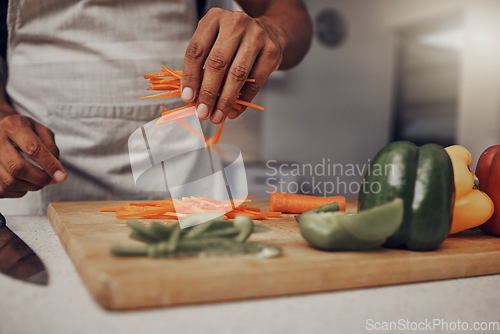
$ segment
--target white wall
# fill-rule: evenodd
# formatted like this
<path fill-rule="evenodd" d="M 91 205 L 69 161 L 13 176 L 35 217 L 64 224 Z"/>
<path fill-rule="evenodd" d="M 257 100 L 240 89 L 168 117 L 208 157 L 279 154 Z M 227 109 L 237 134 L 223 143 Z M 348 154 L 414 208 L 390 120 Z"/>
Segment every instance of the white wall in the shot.
<path fill-rule="evenodd" d="M 461 77 L 459 118 L 457 126 L 459 143 L 467 147 L 472 154 L 475 162 L 483 151 L 488 147 L 495 144 L 500 144 L 500 4 L 500 0 L 481 0 L 467 5 L 465 28 L 466 35 Z"/>
<path fill-rule="evenodd" d="M 337 49 L 328 49 L 315 40 L 309 54 L 300 66 L 269 81 L 261 95 L 261 101 L 267 110 L 263 113 L 262 134 L 262 156 L 263 160 L 274 159 L 280 161 L 295 161 L 303 163 L 313 163 L 330 158 L 334 163 L 353 164 L 363 164 L 388 142 L 389 136 L 393 59 L 392 32 L 382 24 L 381 15 L 377 1 L 355 0 L 344 1 L 310 0 L 306 2 L 311 15 L 315 17 L 320 9 L 331 7 L 339 10 L 344 16 L 348 25 L 348 36 L 344 45 Z M 361 175 L 341 178 L 346 180 L 359 179 Z"/>
<path fill-rule="evenodd" d="M 388 142 L 390 132 L 394 68 L 395 32 L 402 27 L 459 11 L 465 14 L 465 29 L 467 37 L 460 76 L 457 130 L 457 143 L 466 146 L 477 160 L 481 152 L 490 145 L 500 143 L 500 95 L 500 28 L 500 0 L 307 0 L 306 3 L 313 19 L 321 9 L 332 7 L 340 11 L 344 16 L 348 25 L 348 38 L 344 45 L 336 49 L 329 49 L 314 41 L 310 51 L 303 63 L 291 71 L 280 73 L 270 79 L 256 101 L 266 108 L 265 112 L 242 119 L 230 138 L 241 138 L 239 145 L 252 154 L 245 154 L 255 159 L 286 161 L 313 164 L 329 158 L 333 163 L 350 164 L 363 164 Z M 244 128 L 255 128 L 260 122 L 260 139 L 245 135 Z M 477 39 L 485 29 L 493 33 L 485 40 Z M 360 179 L 361 175 L 341 177 L 346 181 Z M 255 146 L 245 148 L 245 142 Z M 253 125 L 249 127 L 250 117 Z M 255 147 L 259 141 L 260 149 Z"/>
<path fill-rule="evenodd" d="M 465 18 L 465 37 L 459 87 L 459 104 L 457 124 L 457 144 L 463 145 L 470 150 L 476 162 L 483 150 L 492 145 L 500 143 L 500 83 L 500 0 L 476 0 L 472 1 L 462 0 L 379 0 L 384 24 L 393 29 L 409 24 L 459 10 L 463 11 Z"/>

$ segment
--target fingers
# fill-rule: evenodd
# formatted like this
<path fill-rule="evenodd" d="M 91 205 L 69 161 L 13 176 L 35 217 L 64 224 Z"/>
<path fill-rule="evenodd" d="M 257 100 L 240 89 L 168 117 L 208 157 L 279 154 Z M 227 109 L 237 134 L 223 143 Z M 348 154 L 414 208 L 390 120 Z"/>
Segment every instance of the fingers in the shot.
<path fill-rule="evenodd" d="M 28 191 L 35 191 L 40 189 L 49 184 L 56 182 L 62 182 L 66 179 L 66 175 L 65 171 L 58 159 L 59 152 L 54 140 L 54 136 L 52 132 L 41 125 L 26 117 L 18 115 L 5 117 L 0 123 L 0 197 L 22 197 Z M 40 168 L 31 163 L 23 157 L 16 147 L 40 166 Z"/>
<path fill-rule="evenodd" d="M 226 75 L 226 72 L 232 60 L 240 41 L 233 40 L 240 37 L 238 36 L 229 38 L 221 34 L 217 40 L 213 48 L 207 58 L 205 65 L 205 70 L 203 80 L 199 91 L 197 112 L 199 119 L 207 119 L 212 117 L 216 124 L 221 122 L 224 115 L 220 110 L 213 110 L 219 98 L 218 94 L 222 88 L 222 84 Z"/>
<path fill-rule="evenodd" d="M 186 50 L 181 81 L 181 97 L 184 102 L 189 103 L 194 103 L 198 94 L 199 87 L 202 79 L 202 69 L 206 59 L 217 37 L 218 31 L 218 22 L 215 20 L 211 20 L 208 13 L 205 17 L 199 21 L 198 26 Z"/>
<path fill-rule="evenodd" d="M 2 170 L 7 173 L 9 177 L 15 180 L 21 180 L 32 184 L 35 186 L 42 187 L 50 183 L 52 179 L 46 172 L 35 166 L 22 157 L 16 149 L 11 145 L 2 145 L 0 148 L 0 155 L 3 157 L 0 163 Z M 8 179 L 6 175 L 4 175 L 3 185 L 9 185 L 14 180 Z M 11 189 L 10 185 L 8 188 Z"/>
<path fill-rule="evenodd" d="M 53 132 L 47 128 L 38 123 L 35 123 L 35 131 L 41 141 L 54 157 L 58 159 L 59 157 L 59 150 L 55 142 L 55 137 Z"/>
<path fill-rule="evenodd" d="M 200 22 L 185 54 L 183 74 L 181 79 L 182 99 L 187 103 L 197 103 L 197 114 L 200 119 L 209 119 L 217 125 L 227 118 L 233 119 L 239 116 L 246 108 L 242 106 L 239 110 L 232 108 L 237 98 L 250 103 L 271 73 L 277 69 L 281 63 L 283 52 L 279 39 L 272 22 L 254 19 L 242 12 L 236 12 L 219 9 L 211 9 Z M 257 81 L 245 83 L 247 78 L 255 79 Z"/>
<path fill-rule="evenodd" d="M 241 95 L 238 99 L 249 102 L 251 102 L 263 86 L 269 77 L 278 67 L 281 62 L 282 56 L 282 51 L 276 44 L 270 41 L 261 49 L 261 51 L 254 63 L 251 71 L 249 75 L 250 78 L 255 79 L 255 82 L 249 82 L 243 85 L 240 91 Z M 228 119 L 235 119 L 244 112 L 247 108 L 244 106 L 239 110 L 234 109 L 228 113 Z"/>
<path fill-rule="evenodd" d="M 0 167 L 0 198 L 3 197 L 15 198 L 22 197 L 28 191 L 36 191 L 42 188 L 51 181 L 51 177 L 43 171 L 28 162 L 12 147 L 5 149 L 7 146 L 2 146 L 0 153 L 3 158 Z"/>
<path fill-rule="evenodd" d="M 244 38 L 230 67 L 221 93 L 218 99 L 212 115 L 211 120 L 214 124 L 219 124 L 232 112 L 238 112 L 232 108 L 236 100 L 236 99 L 251 71 L 260 49 L 259 45 L 262 40 L 262 36 L 258 33 L 256 33 L 251 36 Z"/>
<path fill-rule="evenodd" d="M 17 122 L 22 124 L 17 124 L 16 131 L 11 130 L 7 132 L 11 141 L 32 160 L 39 164 L 41 168 L 57 182 L 64 182 L 66 178 L 66 173 L 62 165 L 53 153 L 58 154 L 55 147 L 55 144 L 50 133 L 42 131 L 40 127 L 42 125 L 35 125 L 35 123 L 26 118 L 22 118 Z M 43 134 L 41 139 L 35 131 L 39 131 Z M 44 143 L 44 141 L 48 143 L 50 150 Z M 23 129 L 20 131 L 17 129 Z"/>

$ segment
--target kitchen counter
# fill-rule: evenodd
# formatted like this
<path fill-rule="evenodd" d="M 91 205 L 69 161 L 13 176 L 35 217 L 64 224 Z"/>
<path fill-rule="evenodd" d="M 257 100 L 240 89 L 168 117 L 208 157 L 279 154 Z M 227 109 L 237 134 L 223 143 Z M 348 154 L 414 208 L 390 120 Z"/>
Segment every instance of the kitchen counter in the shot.
<path fill-rule="evenodd" d="M 435 321 L 448 321 L 449 331 L 437 325 L 434 332 L 453 333 L 462 332 L 451 327 L 468 321 L 469 332 L 481 333 L 470 329 L 477 322 L 500 322 L 498 307 L 500 303 L 500 275 L 478 277 L 384 287 L 275 298 L 124 312 L 109 312 L 97 305 L 87 291 L 46 217 L 42 216 L 7 216 L 7 225 L 36 251 L 45 263 L 50 275 L 49 286 L 42 287 L 14 280 L 0 273 L 0 334 L 33 333 L 42 334 L 75 333 L 163 333 L 373 333 L 382 333 L 374 328 L 388 324 L 382 322 L 396 322 L 407 329 L 407 333 L 432 333 L 429 326 Z M 412 326 L 424 326 L 426 322 L 428 327 L 421 330 L 410 330 Z"/>

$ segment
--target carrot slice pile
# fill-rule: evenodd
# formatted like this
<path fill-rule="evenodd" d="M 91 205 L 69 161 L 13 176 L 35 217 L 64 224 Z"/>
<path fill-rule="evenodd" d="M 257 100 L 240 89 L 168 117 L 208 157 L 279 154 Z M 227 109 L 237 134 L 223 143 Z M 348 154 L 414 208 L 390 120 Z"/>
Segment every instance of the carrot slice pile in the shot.
<path fill-rule="evenodd" d="M 177 220 L 189 214 L 211 211 L 224 213 L 225 217 L 230 219 L 234 218 L 238 215 L 244 215 L 256 220 L 264 220 L 280 216 L 282 212 L 262 212 L 259 208 L 246 206 L 246 204 L 242 204 L 235 208 L 230 201 L 220 201 L 208 198 L 190 196 L 182 198 L 182 200 L 175 199 L 171 199 L 141 202 L 130 202 L 124 205 L 101 208 L 98 212 L 114 212 L 117 219 L 121 220 L 134 218 L 137 219 L 168 219 Z M 248 198 L 255 197 L 250 195 L 244 202 L 252 202 Z"/>

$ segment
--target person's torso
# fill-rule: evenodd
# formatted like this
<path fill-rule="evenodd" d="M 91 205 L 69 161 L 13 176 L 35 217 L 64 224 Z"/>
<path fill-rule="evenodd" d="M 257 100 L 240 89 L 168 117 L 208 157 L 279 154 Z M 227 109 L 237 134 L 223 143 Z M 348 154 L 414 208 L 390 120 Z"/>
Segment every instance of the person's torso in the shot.
<path fill-rule="evenodd" d="M 194 0 L 19 0 L 10 0 L 8 15 L 9 36 L 7 57 L 9 70 L 8 74 L 7 91 L 17 111 L 32 118 L 51 129 L 56 134 L 56 142 L 60 149 L 61 161 L 68 172 L 68 179 L 65 183 L 45 188 L 30 200 L 29 208 L 37 207 L 36 212 L 43 210 L 49 201 L 68 200 L 145 199 L 158 195 L 138 190 L 131 176 L 127 145 L 127 141 L 132 132 L 160 115 L 159 105 L 170 108 L 182 103 L 180 99 L 142 100 L 137 99 L 147 94 L 148 82 L 142 78 L 143 74 L 158 71 L 161 65 L 176 69 L 182 68 L 184 52 L 195 28 L 196 8 Z"/>

